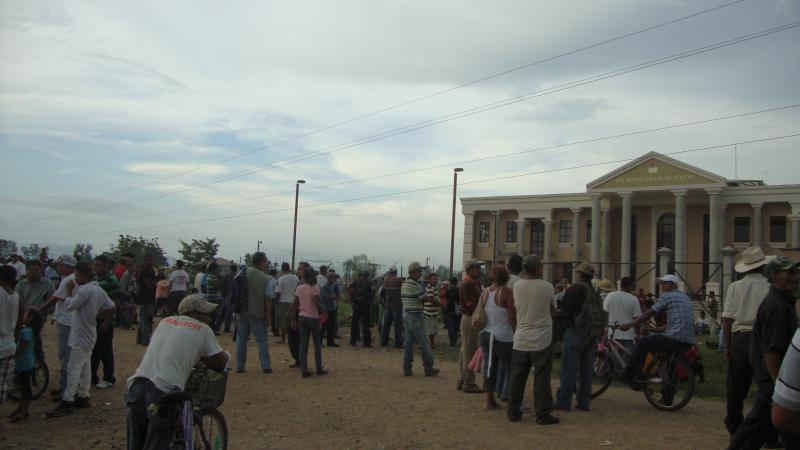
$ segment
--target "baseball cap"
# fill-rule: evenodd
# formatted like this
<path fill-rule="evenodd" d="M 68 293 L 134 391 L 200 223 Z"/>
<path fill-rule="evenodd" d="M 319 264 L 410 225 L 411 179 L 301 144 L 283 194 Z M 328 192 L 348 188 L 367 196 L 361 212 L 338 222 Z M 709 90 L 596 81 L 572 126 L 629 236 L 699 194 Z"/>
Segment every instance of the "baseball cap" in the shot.
<path fill-rule="evenodd" d="M 77 263 L 77 262 L 73 256 L 69 255 L 64 255 L 60 257 L 59 257 L 57 261 L 58 263 L 63 264 L 70 267 L 75 267 Z"/>
<path fill-rule="evenodd" d="M 207 314 L 213 311 L 217 306 L 216 304 L 208 302 L 203 296 L 202 294 L 193 294 L 184 298 L 180 303 L 178 307 L 178 314 L 184 314 L 193 311 Z"/>
<path fill-rule="evenodd" d="M 473 259 L 468 260 L 465 265 L 465 270 L 468 270 L 472 267 L 482 267 L 485 263 L 482 261 L 473 258 Z"/>
<path fill-rule="evenodd" d="M 770 278 L 779 272 L 792 270 L 800 265 L 800 261 L 794 261 L 784 256 L 777 256 L 771 261 L 767 264 L 766 269 L 766 274 L 768 278 Z"/>
<path fill-rule="evenodd" d="M 410 263 L 408 267 L 408 271 L 409 273 L 415 270 L 421 269 L 422 267 L 420 263 L 415 261 L 411 263 Z"/>
<path fill-rule="evenodd" d="M 596 270 L 593 264 L 586 262 L 582 262 L 575 266 L 573 270 L 574 271 L 578 271 L 582 273 L 590 274 L 594 275 L 596 272 Z"/>
<path fill-rule="evenodd" d="M 668 274 L 658 278 L 657 281 L 661 282 L 665 282 L 672 283 L 678 285 L 679 283 L 679 279 L 676 275 L 672 274 Z"/>

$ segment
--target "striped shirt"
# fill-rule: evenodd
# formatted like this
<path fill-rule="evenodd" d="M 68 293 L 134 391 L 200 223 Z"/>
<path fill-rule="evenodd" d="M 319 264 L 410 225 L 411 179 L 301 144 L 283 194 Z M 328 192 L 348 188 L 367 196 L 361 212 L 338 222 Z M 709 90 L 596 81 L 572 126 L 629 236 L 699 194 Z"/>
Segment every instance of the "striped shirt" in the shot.
<path fill-rule="evenodd" d="M 419 282 L 411 278 L 407 278 L 403 283 L 401 290 L 401 296 L 404 312 L 423 312 L 423 301 L 426 299 L 427 295 Z"/>
<path fill-rule="evenodd" d="M 424 283 L 424 292 L 431 298 L 426 298 L 423 302 L 423 306 L 424 314 L 429 317 L 438 317 L 439 313 L 440 306 L 438 302 L 438 298 L 437 291 L 435 286 L 427 283 Z"/>
<path fill-rule="evenodd" d="M 783 407 L 791 411 L 800 412 L 800 328 L 795 333 L 783 360 L 774 390 L 773 401 Z"/>

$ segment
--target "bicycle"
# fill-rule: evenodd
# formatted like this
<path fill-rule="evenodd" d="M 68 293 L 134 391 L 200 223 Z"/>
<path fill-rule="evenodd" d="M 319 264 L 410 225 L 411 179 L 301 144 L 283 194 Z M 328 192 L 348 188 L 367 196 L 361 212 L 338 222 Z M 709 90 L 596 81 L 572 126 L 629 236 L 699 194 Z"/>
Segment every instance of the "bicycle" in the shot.
<path fill-rule="evenodd" d="M 228 450 L 228 428 L 223 414 L 217 408 L 223 403 L 227 379 L 227 371 L 220 373 L 201 365 L 194 368 L 188 380 L 184 391 L 164 394 L 158 402 L 158 406 L 168 408 L 169 412 L 168 421 L 173 424 L 171 431 L 172 437 L 169 450 L 193 450 L 198 447 L 207 450 Z"/>
<path fill-rule="evenodd" d="M 38 355 L 35 359 L 35 365 L 33 375 L 31 378 L 33 399 L 37 399 L 41 397 L 47 389 L 49 384 L 49 369 L 46 363 Z M 22 399 L 21 386 L 18 375 L 15 373 L 11 387 L 7 393 L 7 396 L 11 399 L 16 401 Z"/>
<path fill-rule="evenodd" d="M 645 377 L 643 392 L 646 399 L 656 409 L 673 412 L 683 408 L 690 400 L 694 393 L 696 376 L 694 368 L 684 357 L 682 349 L 673 351 L 652 353 L 646 361 L 642 372 Z M 619 323 L 608 325 L 612 333 L 604 337 L 599 346 L 593 368 L 593 389 L 590 397 L 595 398 L 607 390 L 614 378 L 620 378 L 620 374 L 627 367 L 626 358 L 622 358 L 622 353 L 630 357 L 631 352 L 613 337 L 619 327 Z"/>

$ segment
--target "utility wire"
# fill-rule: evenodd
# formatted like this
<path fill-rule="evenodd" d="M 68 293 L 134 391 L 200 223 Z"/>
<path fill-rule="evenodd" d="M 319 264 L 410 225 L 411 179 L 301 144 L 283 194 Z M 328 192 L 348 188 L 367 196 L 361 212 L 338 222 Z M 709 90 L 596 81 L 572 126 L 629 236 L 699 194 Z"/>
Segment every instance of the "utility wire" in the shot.
<path fill-rule="evenodd" d="M 223 163 L 252 154 L 327 131 L 367 118 L 397 109 L 486 81 L 552 61 L 644 33 L 725 8 L 746 1 L 744 0 L 736 0 L 727 3 L 631 32 L 612 38 L 559 54 L 541 59 L 462 83 L 455 86 L 437 91 L 371 112 L 290 137 L 277 142 L 235 155 L 201 165 L 180 174 L 161 177 L 144 183 L 99 196 L 89 201 L 95 201 L 135 190 L 170 179 L 187 175 L 211 166 Z M 67 209 L 87 202 L 87 200 L 60 206 L 59 209 Z"/>
<path fill-rule="evenodd" d="M 654 128 L 634 131 L 613 135 L 586 139 L 554 145 L 538 147 L 514 152 L 492 155 L 466 160 L 456 161 L 425 167 L 394 172 L 363 178 L 341 181 L 319 186 L 309 186 L 304 190 L 321 190 L 344 185 L 358 183 L 400 175 L 404 175 L 446 167 L 451 167 L 490 160 L 567 147 L 627 137 L 649 133 L 709 123 L 771 112 L 780 111 L 800 107 L 800 104 L 789 105 L 730 115 L 670 125 Z M 133 219 L 138 219 L 201 209 L 216 206 L 227 205 L 285 195 L 294 194 L 294 189 L 281 192 L 278 192 L 219 202 L 179 209 L 163 211 L 131 217 L 118 218 L 58 226 L 48 226 L 43 229 L 60 228 L 67 228 L 117 222 Z M 60 216 L 59 218 L 67 218 L 71 216 Z"/>
<path fill-rule="evenodd" d="M 268 214 L 277 212 L 292 211 L 295 207 L 286 207 L 211 218 L 198 219 L 173 223 L 147 226 L 121 230 L 53 236 L 46 239 L 51 239 L 122 233 L 127 232 L 138 232 L 142 230 L 171 227 L 239 218 Z M 629 162 L 638 159 L 636 158 L 626 158 L 567 167 L 530 172 L 463 182 L 458 185 L 468 185 L 498 181 L 515 178 L 559 172 L 617 163 Z M 298 206 L 298 208 L 315 208 L 395 196 L 427 191 L 446 189 L 452 189 L 451 183 L 443 185 L 432 186 L 408 190 L 385 193 L 333 201 L 328 201 Z M 723 148 L 738 145 L 779 140 L 800 136 L 800 132 L 791 134 L 724 144 L 663 153 L 665 155 L 674 155 Z"/>
<path fill-rule="evenodd" d="M 270 163 L 230 175 L 214 178 L 205 183 L 195 184 L 172 190 L 133 199 L 110 205 L 88 210 L 83 212 L 90 212 L 113 209 L 144 201 L 156 199 L 242 177 L 252 174 L 318 157 L 395 136 L 500 108 L 535 98 L 555 93 L 652 67 L 686 58 L 773 34 L 800 26 L 800 22 L 793 22 L 788 24 L 744 35 L 728 40 L 682 52 L 665 57 L 637 64 L 542 90 L 520 95 L 486 105 L 459 112 L 400 128 L 395 130 L 391 130 L 349 143 L 318 151 L 303 157 L 274 163 Z"/>

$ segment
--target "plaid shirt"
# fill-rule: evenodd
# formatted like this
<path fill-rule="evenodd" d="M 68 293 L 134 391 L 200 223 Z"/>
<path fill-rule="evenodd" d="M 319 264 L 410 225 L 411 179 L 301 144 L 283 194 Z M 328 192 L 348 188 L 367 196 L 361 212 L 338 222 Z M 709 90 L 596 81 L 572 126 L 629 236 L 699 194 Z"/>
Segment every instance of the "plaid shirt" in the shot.
<path fill-rule="evenodd" d="M 694 315 L 692 305 L 690 299 L 683 293 L 676 289 L 663 294 L 653 306 L 652 309 L 655 313 L 660 313 L 666 311 L 667 319 L 667 327 L 664 336 L 674 340 L 690 344 L 694 344 L 695 340 L 694 319 Z"/>

